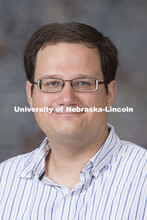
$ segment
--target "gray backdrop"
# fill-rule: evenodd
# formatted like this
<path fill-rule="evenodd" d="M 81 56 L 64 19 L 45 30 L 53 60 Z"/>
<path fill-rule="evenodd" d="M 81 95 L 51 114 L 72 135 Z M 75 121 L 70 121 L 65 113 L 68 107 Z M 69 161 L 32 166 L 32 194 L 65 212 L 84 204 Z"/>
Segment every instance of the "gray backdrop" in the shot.
<path fill-rule="evenodd" d="M 147 69 L 147 45 L 146 41 L 147 37 L 147 1 L 139 0 L 123 0 L 119 1 L 115 0 L 58 0 L 27 0 L 23 1 L 17 0 L 1 0 L 0 3 L 0 161 L 19 154 L 27 152 L 39 146 L 44 137 L 35 121 L 32 113 L 14 113 L 14 106 L 28 107 L 25 90 L 25 83 L 26 79 L 23 64 L 23 49 L 26 42 L 32 33 L 41 26 L 51 22 L 62 22 L 79 21 L 93 26 L 112 39 L 119 50 L 119 54 L 120 64 L 117 77 L 118 87 L 118 93 L 113 107 L 123 107 L 127 106 L 135 108 L 133 113 L 109 113 L 109 122 L 113 124 L 117 133 L 121 139 L 129 140 L 145 147 L 147 142 L 147 119 L 146 115 L 147 101 L 147 77 L 146 73 Z"/>

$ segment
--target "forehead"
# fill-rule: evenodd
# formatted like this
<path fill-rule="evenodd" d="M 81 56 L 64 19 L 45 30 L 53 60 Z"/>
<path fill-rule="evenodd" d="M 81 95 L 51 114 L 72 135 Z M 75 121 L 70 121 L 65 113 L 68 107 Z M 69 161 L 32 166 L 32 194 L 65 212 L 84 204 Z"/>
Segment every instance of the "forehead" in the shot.
<path fill-rule="evenodd" d="M 73 74 L 91 74 L 96 77 L 99 72 L 99 75 L 102 71 L 101 70 L 101 65 L 99 53 L 97 48 L 90 48 L 86 45 L 81 43 L 59 43 L 55 45 L 48 45 L 39 51 L 37 55 L 36 61 L 36 65 L 35 74 L 37 78 L 42 76 L 45 74 L 49 75 L 50 74 Z"/>

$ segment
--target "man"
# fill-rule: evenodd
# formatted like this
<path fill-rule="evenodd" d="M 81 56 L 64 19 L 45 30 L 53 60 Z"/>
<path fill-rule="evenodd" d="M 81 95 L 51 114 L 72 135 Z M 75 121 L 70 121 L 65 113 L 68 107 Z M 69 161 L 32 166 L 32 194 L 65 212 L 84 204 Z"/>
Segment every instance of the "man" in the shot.
<path fill-rule="evenodd" d="M 39 148 L 30 153 L 10 159 L 2 163 L 0 167 L 0 219 L 19 219 L 78 220 L 98 220 L 102 219 L 106 220 L 123 219 L 147 219 L 146 204 L 146 151 L 133 143 L 122 141 L 116 135 L 113 127 L 107 123 L 107 111 L 100 112 L 86 111 L 86 109 L 99 108 L 103 109 L 111 107 L 115 99 L 116 87 L 115 75 L 118 63 L 116 48 L 110 40 L 95 29 L 87 25 L 78 23 L 66 23 L 64 24 L 50 24 L 43 27 L 33 34 L 26 46 L 24 56 L 24 61 L 27 77 L 27 81 L 26 88 L 28 100 L 31 108 L 49 108 L 54 110 L 51 114 L 47 111 L 34 113 L 37 123 L 47 136 Z M 67 111 L 68 107 L 75 111 Z M 74 110 L 78 108 L 83 110 L 79 111 Z"/>

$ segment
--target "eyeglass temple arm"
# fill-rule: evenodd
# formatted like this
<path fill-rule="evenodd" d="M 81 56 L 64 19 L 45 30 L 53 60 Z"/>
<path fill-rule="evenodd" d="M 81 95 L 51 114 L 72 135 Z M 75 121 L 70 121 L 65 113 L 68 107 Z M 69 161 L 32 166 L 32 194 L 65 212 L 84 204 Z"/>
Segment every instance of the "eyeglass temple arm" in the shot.
<path fill-rule="evenodd" d="M 101 82 L 103 81 L 98 81 L 98 84 L 106 84 L 106 82 L 105 81 Z"/>

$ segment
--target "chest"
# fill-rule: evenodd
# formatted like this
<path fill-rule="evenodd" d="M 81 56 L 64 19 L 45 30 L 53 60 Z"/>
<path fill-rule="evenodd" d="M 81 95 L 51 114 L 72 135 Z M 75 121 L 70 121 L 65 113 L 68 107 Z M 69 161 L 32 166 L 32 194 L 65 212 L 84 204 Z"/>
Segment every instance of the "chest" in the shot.
<path fill-rule="evenodd" d="M 127 184 L 123 181 L 118 183 L 111 177 L 102 176 L 98 178 L 94 178 L 88 181 L 83 185 L 82 184 L 73 191 L 68 190 L 64 187 L 59 187 L 54 185 L 48 185 L 36 180 L 32 181 L 17 182 L 12 184 L 3 197 L 3 201 L 0 206 L 0 219 L 44 219 L 63 220 L 61 219 L 78 220 L 84 220 L 103 219 L 107 220 L 120 219 L 141 219 L 139 214 L 143 213 L 143 207 L 139 206 L 140 210 L 137 215 L 133 210 L 137 210 L 140 191 L 135 182 L 130 183 L 132 184 Z M 136 215 L 139 218 L 135 218 Z"/>

